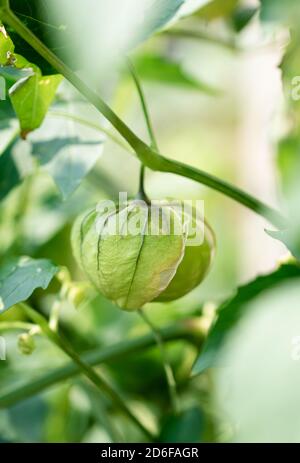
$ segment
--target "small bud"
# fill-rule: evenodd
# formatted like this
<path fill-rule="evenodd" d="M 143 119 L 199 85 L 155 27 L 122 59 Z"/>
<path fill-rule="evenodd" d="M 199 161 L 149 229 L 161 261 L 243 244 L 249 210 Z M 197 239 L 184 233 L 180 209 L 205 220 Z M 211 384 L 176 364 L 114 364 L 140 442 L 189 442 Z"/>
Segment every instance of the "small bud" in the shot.
<path fill-rule="evenodd" d="M 59 271 L 56 275 L 56 277 L 61 284 L 65 284 L 69 282 L 71 278 L 68 269 L 65 267 L 61 267 Z"/>
<path fill-rule="evenodd" d="M 24 333 L 18 336 L 18 347 L 20 352 L 24 355 L 31 355 L 35 349 L 35 342 L 33 336 L 28 333 Z"/>
<path fill-rule="evenodd" d="M 77 283 L 72 282 L 69 286 L 67 293 L 67 300 L 74 305 L 75 308 L 78 308 L 90 298 L 91 292 L 91 287 L 89 283 L 85 282 L 75 282 Z"/>

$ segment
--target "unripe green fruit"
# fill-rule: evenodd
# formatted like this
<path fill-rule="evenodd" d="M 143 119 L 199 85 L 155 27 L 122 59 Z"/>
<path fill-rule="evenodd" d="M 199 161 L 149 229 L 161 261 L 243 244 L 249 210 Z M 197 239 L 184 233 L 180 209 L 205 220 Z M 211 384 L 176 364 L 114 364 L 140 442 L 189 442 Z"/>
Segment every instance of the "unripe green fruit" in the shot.
<path fill-rule="evenodd" d="M 185 246 L 184 256 L 178 267 L 175 275 L 168 286 L 155 300 L 158 302 L 165 302 L 174 300 L 182 297 L 200 284 L 208 273 L 214 256 L 215 246 L 215 236 L 211 228 L 206 221 L 202 225 L 204 233 L 204 239 L 202 243 L 195 246 Z M 194 219 L 191 220 L 194 222 L 195 223 Z"/>
<path fill-rule="evenodd" d="M 31 355 L 35 349 L 35 341 L 33 337 L 33 336 L 28 333 L 24 333 L 18 336 L 18 347 L 20 351 L 23 355 Z"/>
<path fill-rule="evenodd" d="M 94 209 L 79 217 L 74 224 L 72 232 L 72 245 L 74 254 L 79 264 L 90 280 L 103 295 L 125 310 L 137 310 L 146 303 L 154 300 L 161 301 L 177 299 L 198 285 L 205 275 L 210 265 L 213 247 L 213 235 L 209 227 L 205 225 L 206 236 L 203 245 L 189 247 L 185 244 L 190 231 L 179 212 L 174 209 L 173 205 L 167 202 L 160 206 L 160 220 L 154 219 L 153 210 L 137 201 L 130 201 L 125 207 L 105 213 L 101 213 Z M 165 223 L 169 224 L 166 231 Z M 131 230 L 126 231 L 127 225 Z"/>

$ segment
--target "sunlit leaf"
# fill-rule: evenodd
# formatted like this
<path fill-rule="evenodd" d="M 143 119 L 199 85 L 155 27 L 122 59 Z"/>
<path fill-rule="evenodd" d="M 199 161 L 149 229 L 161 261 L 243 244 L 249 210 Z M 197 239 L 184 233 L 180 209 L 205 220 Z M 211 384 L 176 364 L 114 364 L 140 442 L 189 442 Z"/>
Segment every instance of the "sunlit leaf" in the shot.
<path fill-rule="evenodd" d="M 204 347 L 193 368 L 193 373 L 198 374 L 204 371 L 205 369 L 215 365 L 217 360 L 218 354 L 225 340 L 230 333 L 232 328 L 234 327 L 244 314 L 248 303 L 262 292 L 275 286 L 285 280 L 289 280 L 296 277 L 300 277 L 300 266 L 293 264 L 285 264 L 272 273 L 264 276 L 260 276 L 251 282 L 239 288 L 236 294 L 233 298 L 221 305 L 218 311 L 217 319 L 210 331 Z"/>
<path fill-rule="evenodd" d="M 2 26 L 0 22 L 0 65 L 6 65 L 9 60 L 10 55 L 13 53 L 14 49 L 14 45 L 12 41 L 8 35 L 3 25 Z"/>
<path fill-rule="evenodd" d="M 20 122 L 21 132 L 22 136 L 25 138 L 29 132 L 39 127 L 43 121 L 48 109 L 54 98 L 57 89 L 63 77 L 59 75 L 42 76 L 39 70 L 36 70 L 33 75 L 20 80 L 10 88 L 10 97 L 15 111 Z"/>
<path fill-rule="evenodd" d="M 0 269 L 0 313 L 5 311 L 15 304 L 28 299 L 36 288 L 41 288 L 46 289 L 57 271 L 58 267 L 48 260 L 44 259 L 32 259 L 28 257 L 23 257 L 11 261 Z"/>

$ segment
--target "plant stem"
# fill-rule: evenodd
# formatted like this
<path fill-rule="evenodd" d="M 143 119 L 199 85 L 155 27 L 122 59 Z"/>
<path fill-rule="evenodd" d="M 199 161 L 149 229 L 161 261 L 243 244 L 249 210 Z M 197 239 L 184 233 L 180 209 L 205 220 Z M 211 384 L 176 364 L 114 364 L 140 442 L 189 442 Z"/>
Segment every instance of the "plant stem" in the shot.
<path fill-rule="evenodd" d="M 132 412 L 120 396 L 91 366 L 82 360 L 67 341 L 55 332 L 51 330 L 46 319 L 40 314 L 25 303 L 20 303 L 19 306 L 22 307 L 28 317 L 35 323 L 39 325 L 43 333 L 67 355 L 80 369 L 83 374 L 88 377 L 93 384 L 98 388 L 101 393 L 105 393 L 112 401 L 116 407 L 124 413 L 151 441 L 155 440 L 155 437 Z"/>
<path fill-rule="evenodd" d="M 177 392 L 176 382 L 174 376 L 173 371 L 169 362 L 167 356 L 164 345 L 163 339 L 160 332 L 156 327 L 151 321 L 143 310 L 144 309 L 139 309 L 138 313 L 139 313 L 141 317 L 148 326 L 152 332 L 157 344 L 160 351 L 161 356 L 166 379 L 173 411 L 176 415 L 179 411 L 179 405 L 178 401 Z"/>
<path fill-rule="evenodd" d="M 0 408 L 8 407 L 35 395 L 52 386 L 60 382 L 65 381 L 81 373 L 81 368 L 73 361 L 67 363 L 63 366 L 46 373 L 39 378 L 35 378 L 31 382 L 22 385 L 18 385 L 11 391 L 0 396 Z M 97 348 L 81 356 L 81 360 L 90 366 L 94 366 L 123 358 L 154 346 L 157 342 L 151 333 L 144 336 L 126 340 L 105 348 Z M 198 344 L 203 342 L 205 336 L 198 328 L 197 319 L 190 319 L 169 326 L 161 329 L 160 334 L 165 343 L 177 340 L 185 340 L 189 342 Z M 1 326 L 7 322 L 2 322 Z"/>
<path fill-rule="evenodd" d="M 150 115 L 147 106 L 146 101 L 143 90 L 138 77 L 134 67 L 129 58 L 127 64 L 131 75 L 135 84 L 140 101 L 144 115 L 145 120 L 150 140 L 152 148 L 158 152 L 158 145 L 155 136 L 151 121 Z M 143 163 L 141 163 L 140 174 L 139 187 L 139 191 L 138 196 L 141 198 L 147 198 L 144 188 L 145 171 L 145 167 Z"/>
<path fill-rule="evenodd" d="M 287 225 L 286 220 L 280 213 L 266 205 L 256 198 L 236 187 L 203 171 L 173 160 L 168 159 L 161 155 L 155 150 L 148 146 L 122 121 L 102 99 L 99 95 L 92 90 L 69 68 L 30 31 L 9 8 L 6 2 L 0 7 L 0 13 L 2 20 L 10 26 L 50 64 L 70 82 L 92 104 L 96 107 L 126 140 L 136 153 L 140 161 L 146 166 L 153 170 L 172 173 L 189 178 L 216 190 L 224 194 L 242 204 L 265 218 L 279 228 L 286 228 Z"/>
<path fill-rule="evenodd" d="M 147 128 L 151 143 L 151 147 L 158 152 L 159 151 L 157 142 L 155 136 L 150 116 L 146 102 L 145 95 L 138 77 L 134 67 L 132 63 L 128 58 L 127 60 L 127 64 L 137 90 L 141 104 L 144 115 Z"/>
<path fill-rule="evenodd" d="M 4 331 L 15 330 L 28 331 L 37 326 L 36 325 L 31 323 L 30 323 L 18 321 L 9 321 L 7 322 L 1 322 L 0 325 L 0 332 Z"/>

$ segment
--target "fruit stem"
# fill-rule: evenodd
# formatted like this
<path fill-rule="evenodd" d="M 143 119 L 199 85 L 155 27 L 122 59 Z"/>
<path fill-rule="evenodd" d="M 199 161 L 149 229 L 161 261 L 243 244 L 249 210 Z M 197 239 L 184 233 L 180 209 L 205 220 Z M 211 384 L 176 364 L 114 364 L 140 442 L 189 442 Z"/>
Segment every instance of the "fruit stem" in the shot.
<path fill-rule="evenodd" d="M 142 308 L 137 311 L 143 320 L 148 326 L 153 334 L 160 352 L 162 360 L 164 370 L 169 392 L 171 402 L 173 411 L 177 415 L 179 412 L 179 402 L 177 394 L 177 390 L 176 381 L 173 372 L 172 368 L 168 360 L 164 344 L 163 339 L 159 330 L 152 322 L 146 314 Z"/>
<path fill-rule="evenodd" d="M 129 58 L 127 58 L 127 65 L 130 73 L 135 84 L 140 101 L 144 116 L 149 136 L 151 144 L 151 148 L 158 152 L 159 151 L 152 124 L 149 111 L 147 105 L 143 89 L 138 76 L 136 72 L 133 64 Z M 138 197 L 141 199 L 147 199 L 144 189 L 145 177 L 145 165 L 141 162 L 140 175 L 139 186 L 139 190 Z"/>

